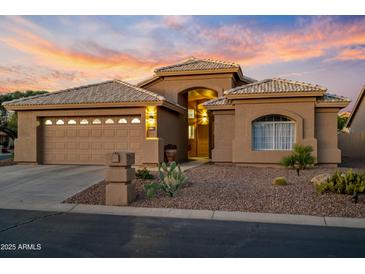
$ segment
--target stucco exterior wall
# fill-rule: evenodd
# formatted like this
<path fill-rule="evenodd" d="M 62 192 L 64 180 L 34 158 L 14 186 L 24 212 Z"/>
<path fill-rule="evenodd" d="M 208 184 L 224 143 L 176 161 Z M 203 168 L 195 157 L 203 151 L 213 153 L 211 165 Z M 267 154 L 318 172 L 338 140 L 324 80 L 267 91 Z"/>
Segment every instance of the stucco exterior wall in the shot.
<path fill-rule="evenodd" d="M 18 137 L 14 143 L 14 161 L 18 162 L 22 162 L 37 163 L 37 149 L 38 145 L 37 140 L 37 132 L 39 125 L 39 121 L 37 120 L 37 116 L 35 112 L 29 111 L 20 111 L 17 113 L 18 121 Z"/>
<path fill-rule="evenodd" d="M 213 148 L 211 154 L 212 160 L 215 162 L 232 162 L 232 142 L 234 138 L 234 124 L 235 120 L 234 115 L 234 110 L 225 110 L 227 111 L 221 110 L 223 111 L 213 111 L 213 115 L 214 119 L 213 124 Z"/>
<path fill-rule="evenodd" d="M 278 164 L 283 157 L 289 155 L 292 151 L 256 151 L 252 149 L 252 122 L 256 119 L 262 116 L 274 114 L 286 116 L 295 121 L 296 127 L 296 143 L 306 145 L 310 145 L 314 148 L 313 156 L 317 157 L 317 141 L 314 136 L 315 122 L 315 104 L 314 99 L 281 99 L 277 100 L 249 100 L 236 104 L 235 111 L 235 136 L 232 147 L 233 150 L 232 157 L 233 162 L 248 164 Z"/>
<path fill-rule="evenodd" d="M 211 74 L 203 75 L 181 76 L 166 76 L 162 79 L 142 87 L 148 90 L 152 91 L 166 97 L 174 102 L 178 102 L 178 97 L 179 93 L 188 89 L 200 87 L 207 88 L 214 90 L 218 93 L 218 96 L 222 96 L 224 90 L 232 88 L 234 82 L 232 73 L 226 73 L 222 74 Z"/>
<path fill-rule="evenodd" d="M 341 163 L 341 151 L 338 147 L 337 128 L 337 114 L 339 110 L 338 108 L 316 108 L 316 136 L 318 144 L 318 158 L 317 160 L 319 164 L 336 164 Z"/>
<path fill-rule="evenodd" d="M 164 145 L 173 144 L 177 146 L 177 162 L 183 162 L 188 159 L 188 154 L 187 147 L 188 143 L 187 120 L 187 114 L 180 114 L 169 110 L 164 108 L 159 107 L 157 111 L 157 133 L 161 143 L 162 147 L 161 151 L 162 155 L 161 156 L 163 161 Z"/>
<path fill-rule="evenodd" d="M 283 115 L 288 117 L 295 122 L 296 143 L 304 145 L 309 145 L 313 147 L 313 155 L 317 158 L 318 164 L 335 165 L 341 162 L 341 152 L 338 148 L 337 135 L 337 118 L 338 108 L 316 108 L 314 98 L 299 99 L 291 98 L 285 99 L 275 99 L 247 100 L 235 101 L 234 110 L 216 110 L 212 112 L 214 119 L 214 148 L 212 151 L 212 161 L 217 162 L 230 162 L 249 165 L 277 165 L 283 157 L 289 155 L 292 151 L 255 151 L 252 147 L 252 122 L 256 119 L 263 116 L 272 114 Z"/>
<path fill-rule="evenodd" d="M 352 133 L 356 133 L 365 132 L 365 96 L 364 96 L 359 104 L 356 114 L 353 118 L 351 125 L 350 132 Z"/>
<path fill-rule="evenodd" d="M 123 115 L 141 115 L 141 123 L 145 129 L 145 107 L 131 107 L 129 108 L 82 109 L 58 110 L 48 110 L 26 111 L 18 111 L 18 137 L 15 141 L 15 153 L 14 158 L 16 162 L 20 162 L 37 163 L 39 158 L 38 152 L 39 142 L 42 141 L 38 133 L 40 125 L 39 119 L 43 117 L 53 117 L 51 116 L 59 117 L 82 116 L 100 116 Z M 150 139 L 143 138 L 142 146 L 143 156 L 143 162 L 137 163 L 135 164 L 157 164 L 163 160 L 161 152 L 161 142 L 158 138 Z"/>

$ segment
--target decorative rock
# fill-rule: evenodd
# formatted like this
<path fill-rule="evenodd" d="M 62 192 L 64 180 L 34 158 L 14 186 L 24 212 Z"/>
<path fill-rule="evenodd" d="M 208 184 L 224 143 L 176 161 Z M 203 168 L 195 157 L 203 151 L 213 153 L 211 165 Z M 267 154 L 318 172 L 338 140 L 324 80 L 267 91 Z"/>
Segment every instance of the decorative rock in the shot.
<path fill-rule="evenodd" d="M 322 173 L 324 174 L 320 174 L 316 176 L 311 179 L 311 182 L 313 185 L 315 187 L 324 183 L 331 177 L 331 175 L 327 173 Z"/>
<path fill-rule="evenodd" d="M 272 184 L 274 185 L 278 185 L 283 186 L 288 184 L 286 178 L 284 177 L 277 177 L 273 180 Z"/>

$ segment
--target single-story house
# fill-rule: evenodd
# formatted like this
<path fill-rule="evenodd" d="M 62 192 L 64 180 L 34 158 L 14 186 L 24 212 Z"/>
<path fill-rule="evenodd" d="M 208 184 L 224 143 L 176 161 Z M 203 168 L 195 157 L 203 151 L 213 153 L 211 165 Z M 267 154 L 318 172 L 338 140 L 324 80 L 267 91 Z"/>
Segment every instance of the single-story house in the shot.
<path fill-rule="evenodd" d="M 365 85 L 360 92 L 355 104 L 346 124 L 345 129 L 347 129 L 339 134 L 339 145 L 343 153 L 343 156 L 349 158 L 361 158 L 365 157 Z"/>
<path fill-rule="evenodd" d="M 258 81 L 244 75 L 240 66 L 234 63 L 205 59 L 191 58 L 178 64 L 157 68 L 154 76 L 136 85 L 116 80 L 68 89 L 42 95 L 11 101 L 4 104 L 7 109 L 17 111 L 18 115 L 18 138 L 15 143 L 15 161 L 45 164 L 103 164 L 105 154 L 117 150 L 129 150 L 135 152 L 137 164 L 156 164 L 164 160 L 164 147 L 168 144 L 178 145 L 177 160 L 181 162 L 191 157 L 208 157 L 215 162 L 227 162 L 251 165 L 269 165 L 278 164 L 282 157 L 289 154 L 294 144 L 298 143 L 312 146 L 319 164 L 336 165 L 341 162 L 341 153 L 337 144 L 337 112 L 349 104 L 349 99 L 327 93 L 327 89 L 316 85 L 276 78 Z"/>

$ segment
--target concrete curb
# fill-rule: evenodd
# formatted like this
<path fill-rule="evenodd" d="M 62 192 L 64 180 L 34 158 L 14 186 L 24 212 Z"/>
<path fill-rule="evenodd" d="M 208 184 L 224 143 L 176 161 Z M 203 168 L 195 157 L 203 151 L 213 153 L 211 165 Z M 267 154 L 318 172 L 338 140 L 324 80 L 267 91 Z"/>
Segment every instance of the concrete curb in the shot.
<path fill-rule="evenodd" d="M 260 213 L 229 211 L 197 210 L 166 208 L 150 208 L 134 207 L 112 206 L 73 204 L 69 204 L 65 203 L 61 204 L 22 204 L 16 203 L 12 204 L 0 205 L 0 208 L 5 209 L 32 210 L 47 211 L 65 213 L 94 214 L 99 214 L 125 216 L 148 217 L 173 218 L 210 220 L 223 221 L 253 222 L 279 224 L 306 225 L 312 226 L 335 227 L 358 228 L 365 228 L 365 218 L 324 217 L 318 216 L 283 214 Z"/>

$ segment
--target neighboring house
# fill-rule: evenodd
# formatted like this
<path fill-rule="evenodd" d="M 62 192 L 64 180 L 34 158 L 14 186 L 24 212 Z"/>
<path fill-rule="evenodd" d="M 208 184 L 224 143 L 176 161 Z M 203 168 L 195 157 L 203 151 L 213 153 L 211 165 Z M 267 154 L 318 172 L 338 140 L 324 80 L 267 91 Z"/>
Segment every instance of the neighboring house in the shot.
<path fill-rule="evenodd" d="M 15 145 L 15 161 L 49 164 L 103 164 L 105 154 L 117 150 L 128 150 L 136 152 L 136 164 L 156 164 L 164 160 L 164 145 L 175 144 L 178 148 L 178 161 L 183 161 L 191 157 L 209 157 L 216 162 L 229 162 L 252 165 L 265 165 L 278 164 L 282 157 L 289 154 L 295 142 L 313 146 L 319 164 L 336 165 L 341 162 L 341 153 L 337 146 L 337 114 L 340 109 L 347 106 L 349 101 L 342 97 L 326 93 L 327 89 L 315 85 L 281 79 L 271 79 L 258 81 L 243 75 L 241 68 L 238 64 L 212 60 L 192 58 L 181 63 L 156 69 L 153 77 L 140 83 L 136 86 L 117 80 L 69 89 L 48 94 L 8 102 L 4 104 L 6 108 L 18 112 L 18 138 Z"/>
<path fill-rule="evenodd" d="M 346 125 L 346 131 L 339 134 L 339 145 L 342 151 L 344 157 L 354 158 L 358 158 L 365 157 L 365 85 L 361 91 L 354 106 L 353 110 L 350 115 Z"/>

